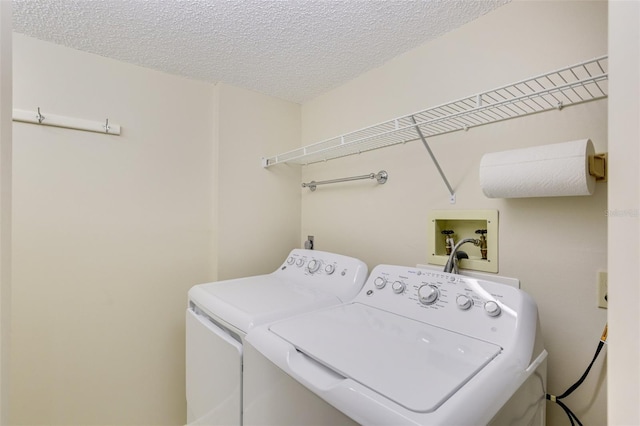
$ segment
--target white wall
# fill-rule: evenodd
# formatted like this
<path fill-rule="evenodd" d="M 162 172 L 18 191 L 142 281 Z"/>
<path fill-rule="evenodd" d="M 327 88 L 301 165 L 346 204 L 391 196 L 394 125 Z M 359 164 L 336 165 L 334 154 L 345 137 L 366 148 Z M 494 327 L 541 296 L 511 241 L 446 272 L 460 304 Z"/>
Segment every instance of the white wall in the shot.
<path fill-rule="evenodd" d="M 300 105 L 225 85 L 212 86 L 99 57 L 15 34 L 14 108 L 30 109 L 95 120 L 106 118 L 124 127 L 120 137 L 26 124 L 14 123 L 14 271 L 11 409 L 12 424 L 183 424 L 185 420 L 184 357 L 184 311 L 190 286 L 217 279 L 271 272 L 300 238 L 300 168 L 262 169 L 260 157 L 296 147 L 300 139 Z"/>
<path fill-rule="evenodd" d="M 261 158 L 293 149 L 300 144 L 300 105 L 220 83 L 217 89 L 219 94 L 218 133 L 220 144 L 218 151 L 219 164 L 217 168 L 218 202 L 216 212 L 218 216 L 217 233 L 218 279 L 223 279 L 268 273 L 281 263 L 292 248 L 299 246 L 300 234 L 300 167 L 261 168 Z"/>
<path fill-rule="evenodd" d="M 640 151 L 638 144 L 640 137 L 640 126 L 638 120 L 640 114 L 640 3 L 627 1 L 610 1 L 609 7 L 610 94 L 609 99 L 609 154 L 610 158 L 609 183 L 609 296 L 609 339 L 610 345 L 608 394 L 609 408 L 608 425 L 640 425 L 640 324 L 638 306 L 640 302 L 640 243 L 640 174 L 637 169 L 640 162 Z"/>
<path fill-rule="evenodd" d="M 596 272 L 607 268 L 607 184 L 598 184 L 594 196 L 547 199 L 486 199 L 478 184 L 478 165 L 484 152 L 591 138 L 599 152 L 607 150 L 607 102 L 602 100 L 430 139 L 431 146 L 457 195 L 457 203 L 450 206 L 448 192 L 420 141 L 304 167 L 302 181 L 321 180 L 387 170 L 390 180 L 382 186 L 369 181 L 321 187 L 316 192 L 302 191 L 302 236 L 315 235 L 317 249 L 347 253 L 365 260 L 371 268 L 380 262 L 413 265 L 427 261 L 427 214 L 432 209 L 499 209 L 499 274 L 521 278 L 523 288 L 537 300 L 549 359 L 549 392 L 560 394 L 580 376 L 591 359 L 606 320 L 606 311 L 596 308 Z M 607 53 L 607 2 L 543 2 L 517 1 L 424 45 L 302 106 L 303 143 L 310 143 L 502 85 Z M 605 372 L 600 358 L 586 384 L 566 401 L 586 425 L 607 423 Z M 564 424 L 568 421 L 559 407 L 549 404 L 549 425 Z"/>
<path fill-rule="evenodd" d="M 211 241 L 213 237 L 213 118 L 214 90 L 210 85 L 159 73 L 18 35 L 14 37 L 14 107 L 62 115 L 97 120 L 108 119 L 123 126 L 121 137 L 20 123 L 14 123 L 13 266 L 11 424 L 181 424 L 184 420 L 184 311 L 188 287 L 213 278 Z"/>
<path fill-rule="evenodd" d="M 11 311 L 11 213 L 12 127 L 12 27 L 11 2 L 5 1 L 0 3 L 0 425 L 8 424 L 9 418 L 10 333 Z"/>

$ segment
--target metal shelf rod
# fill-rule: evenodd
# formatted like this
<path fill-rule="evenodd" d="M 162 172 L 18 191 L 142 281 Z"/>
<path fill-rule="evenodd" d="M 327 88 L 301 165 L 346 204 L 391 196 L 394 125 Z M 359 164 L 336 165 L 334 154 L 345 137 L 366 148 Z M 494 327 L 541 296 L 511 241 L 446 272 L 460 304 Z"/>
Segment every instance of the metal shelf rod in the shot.
<path fill-rule="evenodd" d="M 438 162 L 420 128 L 417 124 L 415 119 L 412 115 L 411 119 L 416 125 L 415 127 L 418 134 L 429 154 L 434 164 L 446 186 L 450 194 L 450 202 L 453 203 L 455 202 L 455 194 L 450 184 Z"/>

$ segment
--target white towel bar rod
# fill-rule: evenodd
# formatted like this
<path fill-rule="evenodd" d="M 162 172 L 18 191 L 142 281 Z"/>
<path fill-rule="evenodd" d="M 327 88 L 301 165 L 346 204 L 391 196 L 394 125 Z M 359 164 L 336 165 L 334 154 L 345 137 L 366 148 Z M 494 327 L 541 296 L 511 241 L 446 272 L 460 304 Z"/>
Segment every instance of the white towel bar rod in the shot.
<path fill-rule="evenodd" d="M 39 107 L 37 112 L 17 109 L 13 109 L 13 121 L 37 124 L 58 127 L 115 135 L 120 135 L 121 131 L 120 125 L 110 122 L 108 118 L 103 122 L 93 121 L 69 117 L 46 113 L 42 114 Z"/>
<path fill-rule="evenodd" d="M 378 183 L 383 184 L 387 181 L 388 175 L 386 171 L 383 170 L 377 173 L 372 173 L 365 175 L 349 177 L 335 179 L 316 182 L 317 181 L 313 181 L 306 183 L 302 183 L 302 187 L 308 187 L 311 191 L 315 191 L 318 185 L 338 183 L 342 182 L 358 180 L 371 179 L 376 179 Z"/>

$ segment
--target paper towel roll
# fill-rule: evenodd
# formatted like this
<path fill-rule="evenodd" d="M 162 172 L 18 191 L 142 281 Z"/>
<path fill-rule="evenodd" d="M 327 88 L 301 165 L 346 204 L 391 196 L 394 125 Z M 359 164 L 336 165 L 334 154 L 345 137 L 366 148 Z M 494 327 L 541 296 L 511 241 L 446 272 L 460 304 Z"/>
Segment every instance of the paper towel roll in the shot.
<path fill-rule="evenodd" d="M 589 156 L 594 154 L 593 143 L 588 139 L 575 141 L 485 154 L 480 162 L 480 184 L 485 195 L 490 198 L 515 198 L 590 195 L 594 192 L 595 178 L 589 174 Z"/>

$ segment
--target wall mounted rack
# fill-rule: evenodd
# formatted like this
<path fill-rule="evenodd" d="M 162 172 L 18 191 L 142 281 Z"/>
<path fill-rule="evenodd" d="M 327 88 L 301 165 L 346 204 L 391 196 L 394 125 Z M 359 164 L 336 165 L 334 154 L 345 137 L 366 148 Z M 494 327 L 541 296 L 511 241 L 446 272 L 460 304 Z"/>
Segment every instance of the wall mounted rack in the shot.
<path fill-rule="evenodd" d="M 420 132 L 426 138 L 519 117 L 595 100 L 606 98 L 608 94 L 608 66 L 607 55 L 596 58 L 520 81 L 504 86 L 384 122 L 333 138 L 302 147 L 285 153 L 262 159 L 263 168 L 282 163 L 289 163 L 306 165 L 403 143 L 421 139 Z"/>
<path fill-rule="evenodd" d="M 64 116 L 47 113 L 44 115 L 38 106 L 37 111 L 30 111 L 18 109 L 13 109 L 13 121 L 57 127 L 101 133 L 112 135 L 120 135 L 121 131 L 121 126 L 114 123 L 110 123 L 108 118 L 103 121 L 92 121 L 83 119 Z"/>

